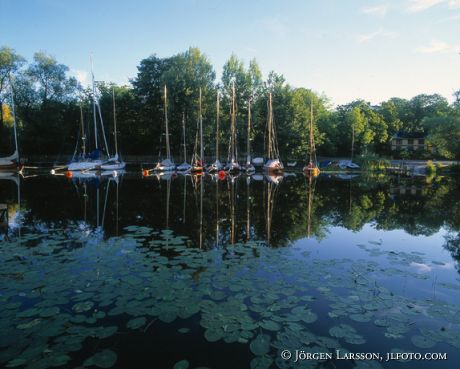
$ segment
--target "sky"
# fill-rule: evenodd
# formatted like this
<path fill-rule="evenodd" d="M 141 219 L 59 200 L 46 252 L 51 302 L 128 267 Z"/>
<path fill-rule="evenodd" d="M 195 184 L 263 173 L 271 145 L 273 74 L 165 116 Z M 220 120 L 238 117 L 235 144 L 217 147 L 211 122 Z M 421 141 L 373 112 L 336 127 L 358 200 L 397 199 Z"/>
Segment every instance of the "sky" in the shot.
<path fill-rule="evenodd" d="M 0 0 L 1 27 L 0 32 L 0 46 L 9 46 L 31 62 L 35 51 L 45 51 L 70 68 L 70 73 L 84 84 L 88 82 L 90 71 L 89 55 L 93 56 L 96 79 L 126 84 L 137 75 L 137 67 L 142 59 L 154 54 L 160 57 L 166 57 L 185 51 L 191 46 L 197 47 L 209 57 L 219 77 L 226 60 L 234 53 L 247 64 L 255 57 L 265 77 L 272 70 L 284 75 L 288 83 L 295 87 L 305 87 L 327 96 L 333 105 L 344 104 L 360 98 L 375 104 L 392 97 L 410 98 L 421 93 L 439 93 L 452 101 L 452 93 L 460 88 L 460 0 L 402 0 L 398 1 L 328 0 L 50 0 Z"/>

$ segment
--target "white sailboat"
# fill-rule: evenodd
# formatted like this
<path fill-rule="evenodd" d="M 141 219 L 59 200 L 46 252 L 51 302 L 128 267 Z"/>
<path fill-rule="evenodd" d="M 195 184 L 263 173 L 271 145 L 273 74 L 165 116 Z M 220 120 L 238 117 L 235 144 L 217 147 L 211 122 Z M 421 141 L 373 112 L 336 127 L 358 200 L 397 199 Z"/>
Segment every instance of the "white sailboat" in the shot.
<path fill-rule="evenodd" d="M 168 108 L 167 103 L 167 88 L 165 84 L 164 89 L 164 108 L 165 130 L 166 152 L 166 158 L 158 162 L 153 171 L 160 172 L 171 172 L 175 170 L 176 166 L 171 156 L 170 150 L 169 131 L 168 119 L 167 108 Z"/>
<path fill-rule="evenodd" d="M 231 132 L 230 139 L 229 152 L 228 163 L 224 169 L 230 173 L 238 173 L 241 168 L 238 162 L 237 144 L 236 115 L 235 89 L 234 82 L 232 85 L 232 95 L 231 118 Z"/>
<path fill-rule="evenodd" d="M 100 106 L 96 93 L 95 79 L 93 71 L 92 60 L 91 61 L 92 87 L 93 120 L 94 130 L 94 138 L 95 150 L 88 154 L 86 152 L 86 137 L 84 129 L 83 115 L 81 106 L 81 112 L 82 152 L 78 153 L 76 149 L 70 163 L 68 164 L 67 169 L 69 172 L 88 171 L 99 170 L 101 165 L 106 161 L 101 159 L 101 155 L 98 138 L 98 127 L 97 116 L 99 117 L 101 128 L 101 134 L 103 138 L 105 151 L 109 157 L 109 153 L 108 146 Z"/>
<path fill-rule="evenodd" d="M 22 171 L 23 166 L 20 162 L 19 157 L 19 153 L 17 137 L 16 114 L 15 115 L 14 97 L 12 92 L 11 96 L 11 100 L 13 123 L 14 146 L 15 150 L 12 155 L 5 157 L 0 157 L 0 171 Z"/>
<path fill-rule="evenodd" d="M 245 170 L 247 174 L 251 175 L 251 174 L 255 173 L 255 168 L 251 161 L 251 151 L 250 142 L 251 122 L 251 100 L 249 100 L 248 103 L 248 116 L 247 137 L 247 155 L 246 162 L 244 165 L 244 170 Z"/>
<path fill-rule="evenodd" d="M 115 94 L 114 89 L 112 89 L 113 106 L 114 132 L 114 144 L 115 152 L 113 156 L 109 158 L 106 162 L 101 165 L 100 169 L 104 171 L 110 171 L 123 170 L 126 165 L 124 161 L 120 158 L 118 151 L 117 128 L 116 119 L 116 115 Z"/>
<path fill-rule="evenodd" d="M 195 141 L 195 146 L 194 153 L 192 159 L 192 167 L 191 171 L 195 173 L 201 173 L 205 170 L 204 159 L 203 133 L 202 118 L 202 91 L 200 87 L 199 92 L 199 110 L 198 125 L 199 125 Z M 198 155 L 198 132 L 199 134 L 199 140 L 200 152 Z"/>
<path fill-rule="evenodd" d="M 268 134 L 267 147 L 267 159 L 264 165 L 264 170 L 271 172 L 281 172 L 285 169 L 281 161 L 280 161 L 275 128 L 273 112 L 272 105 L 272 95 L 273 94 L 269 93 L 269 103 L 268 108 L 267 127 Z"/>
<path fill-rule="evenodd" d="M 215 162 L 208 167 L 208 172 L 212 173 L 217 172 L 223 169 L 224 167 L 222 163 L 220 162 L 219 157 L 219 134 L 220 112 L 220 100 L 219 91 L 217 91 L 217 98 L 216 103 L 217 108 L 216 127 L 216 158 Z"/>
<path fill-rule="evenodd" d="M 190 172 L 192 167 L 187 161 L 186 137 L 185 120 L 185 113 L 183 113 L 182 120 L 182 132 L 183 144 L 182 142 L 184 157 L 184 162 L 181 164 L 177 166 L 177 171 L 180 173 L 188 173 Z"/>

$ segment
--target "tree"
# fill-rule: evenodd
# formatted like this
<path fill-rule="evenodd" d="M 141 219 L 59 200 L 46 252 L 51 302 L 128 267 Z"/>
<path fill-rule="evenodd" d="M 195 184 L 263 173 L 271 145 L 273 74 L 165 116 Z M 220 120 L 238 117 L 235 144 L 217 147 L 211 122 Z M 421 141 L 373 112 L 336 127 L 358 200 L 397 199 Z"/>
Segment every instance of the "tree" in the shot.
<path fill-rule="evenodd" d="M 428 118 L 424 120 L 424 125 L 428 131 L 427 143 L 433 146 L 437 153 L 448 159 L 460 159 L 460 116 L 451 115 L 453 116 L 443 117 Z"/>
<path fill-rule="evenodd" d="M 4 125 L 3 105 L 3 96 L 12 76 L 18 71 L 25 61 L 25 59 L 9 47 L 4 46 L 0 48 L 0 114 L 0 128 Z"/>
<path fill-rule="evenodd" d="M 73 98 L 78 87 L 78 83 L 74 77 L 67 77 L 68 67 L 62 64 L 58 64 L 55 58 L 41 51 L 34 54 L 34 63 L 29 66 L 28 74 L 31 78 L 38 86 L 38 93 L 41 98 L 42 107 L 46 107 L 46 105 L 49 100 L 53 100 L 63 102 Z"/>

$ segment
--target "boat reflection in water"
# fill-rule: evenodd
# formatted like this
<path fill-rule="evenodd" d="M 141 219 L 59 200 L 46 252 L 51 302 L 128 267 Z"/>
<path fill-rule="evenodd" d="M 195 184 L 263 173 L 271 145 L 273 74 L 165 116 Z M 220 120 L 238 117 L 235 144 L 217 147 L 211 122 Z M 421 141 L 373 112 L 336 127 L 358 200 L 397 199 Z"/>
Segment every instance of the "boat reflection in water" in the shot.
<path fill-rule="evenodd" d="M 84 236 L 102 240 L 106 237 L 104 230 L 109 222 L 114 231 L 111 235 L 119 236 L 119 188 L 123 179 L 124 171 L 117 171 L 115 175 L 111 174 L 106 176 L 88 172 L 80 172 L 73 176 L 69 179 L 73 186 L 78 199 L 79 209 L 79 215 L 75 220 L 78 224 L 78 229 L 83 232 Z"/>
<path fill-rule="evenodd" d="M 141 178 L 137 172 L 115 177 L 72 178 L 43 176 L 27 181 L 27 185 L 22 189 L 23 207 L 28 210 L 22 212 L 29 224 L 58 224 L 62 227 L 72 223 L 91 233 L 98 229 L 101 236 L 105 238 L 125 233 L 124 228 L 130 226 L 145 226 L 157 230 L 167 230 L 177 235 L 187 237 L 187 246 L 206 249 L 221 248 L 230 245 L 256 241 L 279 247 L 288 245 L 297 239 L 307 237 L 320 239 L 326 237 L 329 228 L 338 226 L 354 231 L 359 231 L 371 220 L 388 229 L 406 227 L 408 232 L 421 232 L 404 220 L 417 216 L 423 225 L 423 233 L 442 225 L 442 218 L 438 226 L 433 223 L 433 211 L 429 204 L 434 199 L 444 200 L 437 193 L 453 194 L 458 182 L 451 178 L 445 178 L 434 186 L 424 182 L 416 183 L 407 180 L 406 186 L 418 185 L 420 190 L 409 198 L 407 194 L 391 192 L 397 180 L 387 177 L 381 179 L 349 178 L 322 175 L 317 178 L 300 175 L 265 175 L 257 173 L 249 177 L 244 173 L 233 175 L 218 173 L 213 174 L 185 175 L 166 173 Z M 453 198 L 445 206 L 446 210 L 458 201 Z M 11 193 L 8 202 L 1 198 L 0 203 L 13 203 Z M 15 182 L 2 180 L 0 186 L 5 189 L 4 183 Z M 19 177 L 9 176 L 17 182 Z M 422 205 L 423 212 L 417 210 Z"/>
<path fill-rule="evenodd" d="M 17 172 L 0 171 L 0 240 L 9 237 L 9 233 L 17 229 L 20 231 L 21 207 L 21 174 Z M 11 188 L 12 183 L 15 188 Z"/>

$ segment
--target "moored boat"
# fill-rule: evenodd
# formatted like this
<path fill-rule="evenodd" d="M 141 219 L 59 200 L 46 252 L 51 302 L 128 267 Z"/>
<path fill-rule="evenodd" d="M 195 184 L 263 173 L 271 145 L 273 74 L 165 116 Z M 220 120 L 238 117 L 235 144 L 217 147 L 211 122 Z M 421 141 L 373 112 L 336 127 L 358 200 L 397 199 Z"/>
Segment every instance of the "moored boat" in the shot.
<path fill-rule="evenodd" d="M 279 154 L 277 140 L 275 127 L 273 111 L 272 106 L 272 95 L 273 94 L 269 93 L 268 109 L 267 126 L 268 139 L 267 140 L 267 159 L 264 165 L 265 171 L 269 172 L 278 173 L 283 172 L 284 166 L 279 157 Z"/>

